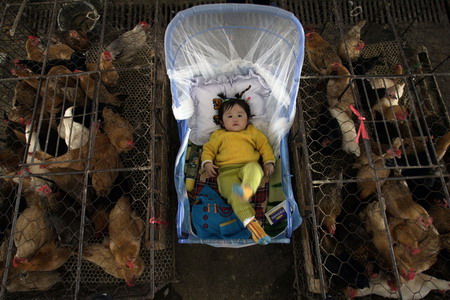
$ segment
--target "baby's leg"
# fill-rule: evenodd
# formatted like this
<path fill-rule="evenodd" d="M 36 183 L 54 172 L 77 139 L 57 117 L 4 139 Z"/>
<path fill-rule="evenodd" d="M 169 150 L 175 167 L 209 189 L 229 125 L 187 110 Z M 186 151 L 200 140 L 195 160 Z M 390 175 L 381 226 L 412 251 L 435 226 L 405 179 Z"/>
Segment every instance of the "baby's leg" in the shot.
<path fill-rule="evenodd" d="M 248 201 L 242 201 L 241 197 L 240 197 L 233 192 L 233 186 L 241 184 L 241 180 L 239 177 L 240 168 L 238 167 L 235 168 L 231 167 L 222 167 L 219 171 L 219 175 L 217 179 L 218 183 L 219 191 L 222 196 L 227 199 L 229 204 L 232 206 L 233 210 L 239 219 L 242 221 L 249 219 L 255 216 L 255 211 L 251 205 Z"/>
<path fill-rule="evenodd" d="M 233 187 L 237 185 L 251 190 L 251 194 L 249 198 L 256 192 L 263 174 L 262 170 L 259 164 L 255 163 L 249 163 L 239 168 L 224 168 L 219 171 L 218 181 L 220 194 L 226 198 L 233 209 L 238 218 L 242 221 L 244 225 L 250 232 L 254 241 L 259 244 L 266 245 L 270 242 L 271 238 L 265 232 L 255 217 L 255 211 L 248 200 L 243 200 L 242 196 L 237 195 L 233 190 Z"/>
<path fill-rule="evenodd" d="M 248 202 L 251 196 L 255 194 L 260 184 L 262 178 L 264 174 L 262 168 L 258 162 L 250 162 L 241 167 L 239 175 L 242 180 L 241 187 L 243 192 L 242 194 L 244 202 Z M 271 239 L 264 230 L 260 224 L 256 219 L 254 215 L 251 219 L 247 219 L 243 222 L 246 227 L 251 233 L 253 240 L 257 243 L 262 245 L 266 245 L 270 243 Z"/>
<path fill-rule="evenodd" d="M 252 196 L 255 194 L 260 184 L 262 178 L 264 174 L 262 168 L 258 162 L 249 162 L 240 168 L 239 176 L 241 179 L 241 187 L 243 191 L 244 200 L 248 200 Z M 246 192 L 247 189 L 247 194 Z"/>

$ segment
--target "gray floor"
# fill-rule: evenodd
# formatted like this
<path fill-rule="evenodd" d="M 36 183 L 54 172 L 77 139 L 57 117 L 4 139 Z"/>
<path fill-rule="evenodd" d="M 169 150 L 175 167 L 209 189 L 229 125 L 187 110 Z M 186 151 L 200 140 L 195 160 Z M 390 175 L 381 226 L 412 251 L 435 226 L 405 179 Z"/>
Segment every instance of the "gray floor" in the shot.
<path fill-rule="evenodd" d="M 176 249 L 176 259 L 177 282 L 172 284 L 167 292 L 164 288 L 161 294 L 157 296 L 161 299 L 205 300 L 210 299 L 245 299 L 249 300 L 264 299 L 295 299 L 294 282 L 294 276 L 292 245 L 283 245 L 255 246 L 239 249 L 216 248 L 205 245 L 185 245 L 177 244 Z M 168 294 L 165 298 L 164 293 Z"/>

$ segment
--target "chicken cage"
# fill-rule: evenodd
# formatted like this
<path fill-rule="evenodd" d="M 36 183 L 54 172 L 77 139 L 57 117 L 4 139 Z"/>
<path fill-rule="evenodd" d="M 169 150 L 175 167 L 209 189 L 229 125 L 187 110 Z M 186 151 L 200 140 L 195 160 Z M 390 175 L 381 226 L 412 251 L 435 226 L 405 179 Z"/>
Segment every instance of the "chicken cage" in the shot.
<path fill-rule="evenodd" d="M 448 202 L 449 163 L 447 154 L 449 125 L 449 62 L 450 45 L 447 38 L 449 27 L 449 2 L 396 0 L 386 1 L 305 1 L 283 3 L 303 24 L 307 37 L 316 38 L 317 34 L 330 44 L 334 52 L 339 52 L 339 46 L 351 30 L 361 34 L 355 36 L 356 44 L 347 43 L 347 51 L 341 57 L 342 65 L 335 64 L 323 75 L 317 74 L 317 49 L 323 49 L 316 44 L 307 40 L 305 61 L 300 84 L 297 119 L 291 132 L 290 148 L 300 208 L 304 221 L 294 240 L 295 265 L 298 299 L 383 299 L 387 298 L 410 299 L 447 299 L 450 280 L 449 215 Z M 350 47 L 360 50 L 350 61 Z"/>
<path fill-rule="evenodd" d="M 164 29 L 179 7 L 156 1 L 7 1 L 2 4 L 0 43 L 1 71 L 0 79 L 2 124 L 1 129 L 1 234 L 2 286 L 0 298 L 89 298 L 103 293 L 109 297 L 153 298 L 155 293 L 174 278 L 174 248 L 173 229 L 174 203 L 170 186 L 177 141 L 170 109 L 170 95 L 164 67 L 163 43 Z M 142 33 L 127 40 L 120 37 L 134 29 Z"/>

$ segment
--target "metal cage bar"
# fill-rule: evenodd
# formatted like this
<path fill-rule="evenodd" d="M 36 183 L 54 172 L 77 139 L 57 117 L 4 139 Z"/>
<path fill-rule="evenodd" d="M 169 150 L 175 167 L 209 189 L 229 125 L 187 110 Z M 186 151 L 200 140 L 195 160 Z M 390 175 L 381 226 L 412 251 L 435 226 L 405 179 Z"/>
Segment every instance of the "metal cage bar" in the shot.
<path fill-rule="evenodd" d="M 369 73 L 358 73 L 354 66 L 350 66 L 348 76 L 320 75 L 315 73 L 306 58 L 301 79 L 298 106 L 298 117 L 291 132 L 290 139 L 294 173 L 297 178 L 299 206 L 305 221 L 293 244 L 296 262 L 296 285 L 298 289 L 298 299 L 326 299 L 330 297 L 351 297 L 344 291 L 347 286 L 355 288 L 354 284 L 341 282 L 347 280 L 341 272 L 350 266 L 355 254 L 347 249 L 353 247 L 373 247 L 372 238 L 364 228 L 369 221 L 360 218 L 359 211 L 363 211 L 368 202 L 377 201 L 385 205 L 383 182 L 397 183 L 403 181 L 411 182 L 410 191 L 422 206 L 426 199 L 437 195 L 449 200 L 448 185 L 449 179 L 447 159 L 437 161 L 436 137 L 443 137 L 448 131 L 448 98 L 442 90 L 447 90 L 445 83 L 449 79 L 447 53 L 450 45 L 439 46 L 439 34 L 431 32 L 441 25 L 441 35 L 449 25 L 448 17 L 440 2 L 404 1 L 336 1 L 316 4 L 334 6 L 320 11 L 322 18 L 310 13 L 303 13 L 311 7 L 310 1 L 299 1 L 294 7 L 290 2 L 286 4 L 307 28 L 318 31 L 331 45 L 336 46 L 352 26 L 364 19 L 367 23 L 361 32 L 361 38 L 366 44 L 362 54 L 363 59 L 369 59 L 382 54 L 382 64 L 374 66 Z M 373 179 L 360 179 L 351 166 L 358 159 L 355 155 L 343 152 L 339 144 L 326 153 L 321 143 L 326 134 L 333 130 L 328 120 L 333 117 L 328 113 L 326 81 L 347 77 L 350 82 L 341 94 L 350 88 L 355 98 L 355 107 L 366 118 L 364 122 L 370 136 L 370 142 L 360 143 L 361 151 L 368 153 L 367 164 L 373 172 L 374 187 L 373 198 L 362 200 L 357 197 L 364 185 Z M 405 82 L 405 91 L 398 104 L 407 106 L 409 124 L 399 121 L 388 123 L 385 119 L 390 110 L 380 111 L 380 117 L 369 102 L 370 88 L 366 85 L 361 88 L 362 83 L 387 78 Z M 411 152 L 404 161 L 394 160 L 387 165 L 389 160 L 378 156 L 383 150 L 381 129 L 387 132 L 389 125 L 404 138 L 417 137 L 418 142 L 410 146 Z M 328 215 L 322 211 L 322 200 L 335 194 L 339 185 L 343 186 L 339 192 L 342 203 L 338 214 L 334 216 L 337 225 L 336 234 L 328 232 L 322 220 Z M 391 271 L 394 281 L 407 283 L 398 270 L 402 263 L 397 256 L 397 241 L 390 230 L 385 229 L 384 233 L 389 246 L 386 259 L 390 259 L 390 265 L 384 273 Z M 440 269 L 440 264 L 448 265 L 448 254 L 443 250 L 432 255 L 439 263 L 429 265 L 427 273 L 440 279 L 449 280 L 450 274 Z M 384 228 L 389 228 L 394 221 L 392 215 L 383 210 L 380 215 Z M 399 288 L 397 297 L 402 300 L 412 297 L 407 288 Z M 392 67 L 400 62 L 406 71 L 400 75 L 393 74 Z M 404 173 L 388 179 L 383 174 L 388 171 L 392 174 L 400 169 Z M 382 257 L 375 251 L 376 256 L 365 262 L 378 263 Z M 353 267 L 353 273 L 365 276 L 364 272 Z M 431 188 L 425 186 L 428 180 L 437 183 Z M 428 290 L 422 288 L 424 299 L 434 299 L 426 296 Z M 353 120 L 357 130 L 360 123 L 354 115 Z M 424 186 L 427 190 L 426 195 L 418 195 Z M 393 147 L 393 143 L 389 138 L 385 147 Z M 407 147 L 402 143 L 399 149 L 405 153 Z M 332 258 L 336 258 L 337 268 L 333 269 Z M 367 293 L 365 299 L 379 299 Z M 361 10 L 355 15 L 351 13 L 358 6 Z M 379 101 L 384 95 L 376 95 L 375 101 Z M 434 68 L 430 66 L 430 58 L 434 60 Z M 343 173 L 344 179 L 339 179 L 339 172 Z M 423 286 L 431 285 L 429 279 Z M 352 296 L 361 297 L 360 293 Z"/>
<path fill-rule="evenodd" d="M 72 189 L 79 191 L 77 209 L 77 242 L 66 262 L 56 270 L 60 273 L 53 288 L 40 292 L 28 291 L 29 297 L 50 298 L 56 295 L 74 298 L 83 298 L 102 291 L 116 297 L 138 297 L 152 298 L 157 291 L 172 280 L 174 273 L 174 243 L 172 227 L 166 225 L 174 214 L 173 196 L 170 183 L 172 162 L 176 150 L 171 147 L 176 139 L 175 125 L 170 110 L 170 96 L 163 61 L 162 45 L 164 28 L 180 6 L 176 6 L 160 15 L 166 3 L 141 1 L 119 2 L 104 0 L 92 2 L 100 15 L 100 19 L 88 34 L 92 46 L 86 53 L 87 63 L 92 65 L 91 69 L 82 73 L 44 74 L 45 65 L 50 62 L 49 51 L 55 32 L 59 31 L 58 14 L 65 5 L 84 2 L 80 1 L 52 1 L 26 4 L 21 8 L 20 4 L 6 4 L 1 20 L 2 29 L 8 29 L 16 24 L 13 37 L 8 31 L 0 33 L 0 51 L 5 56 L 0 65 L 1 112 L 10 117 L 18 103 L 12 102 L 24 86 L 36 84 L 33 103 L 27 117 L 31 127 L 29 131 L 42 136 L 42 144 L 27 142 L 29 149 L 24 151 L 17 168 L 8 169 L 2 164 L 1 183 L 16 181 L 12 210 L 1 214 L 2 221 L 7 220 L 2 236 L 8 237 L 2 272 L 3 283 L 0 297 L 17 297 L 11 285 L 17 273 L 11 262 L 15 250 L 14 231 L 17 219 L 22 215 L 27 178 L 54 183 L 59 178 L 68 177 L 81 178 Z M 48 114 L 47 109 L 55 108 L 50 99 L 61 98 L 61 104 L 66 110 L 70 105 L 70 89 L 81 90 L 83 78 L 90 77 L 86 89 L 93 88 L 92 96 L 85 96 L 79 104 L 82 109 L 74 115 L 82 121 L 98 125 L 103 119 L 98 108 L 103 107 L 104 86 L 102 79 L 112 71 L 101 71 L 99 58 L 104 48 L 121 34 L 133 28 L 140 21 L 148 21 L 150 25 L 145 46 L 136 56 L 131 64 L 113 63 L 119 75 L 118 85 L 107 88 L 111 94 L 122 96 L 124 103 L 117 113 L 133 127 L 134 147 L 131 151 L 122 153 L 118 156 L 121 163 L 97 170 L 92 160 L 98 150 L 96 144 L 104 129 L 90 126 L 87 135 L 86 153 L 79 152 L 58 162 L 48 162 L 38 159 L 37 150 L 49 151 L 54 145 L 59 146 L 62 142 L 53 143 L 51 135 L 53 122 L 63 122 L 64 109 L 55 114 Z M 109 235 L 102 232 L 98 238 L 87 229 L 97 208 L 92 208 L 94 204 L 104 198 L 110 202 L 107 215 L 114 205 L 112 193 L 103 198 L 92 193 L 93 189 L 92 176 L 102 177 L 113 173 L 119 174 L 111 187 L 113 193 L 130 195 L 132 212 L 144 221 L 144 232 L 142 236 L 140 253 L 145 265 L 143 272 L 135 281 L 136 286 L 126 288 L 123 280 L 107 274 L 98 266 L 82 258 L 92 245 L 101 243 Z M 44 53 L 42 72 L 14 78 L 8 70 L 16 67 L 11 63 L 14 58 L 26 59 L 25 43 L 28 35 L 39 36 L 44 47 L 38 49 Z M 51 170 L 60 163 L 71 165 L 82 164 L 81 169 L 64 169 L 36 174 L 32 172 L 42 166 Z M 0 150 L 9 137 L 11 122 L 0 125 L 2 137 Z M 76 133 L 72 124 L 67 131 L 70 137 Z M 16 171 L 26 168 L 33 169 L 29 173 Z M 68 206 L 66 212 L 75 209 Z M 64 153 L 56 152 L 58 156 Z"/>

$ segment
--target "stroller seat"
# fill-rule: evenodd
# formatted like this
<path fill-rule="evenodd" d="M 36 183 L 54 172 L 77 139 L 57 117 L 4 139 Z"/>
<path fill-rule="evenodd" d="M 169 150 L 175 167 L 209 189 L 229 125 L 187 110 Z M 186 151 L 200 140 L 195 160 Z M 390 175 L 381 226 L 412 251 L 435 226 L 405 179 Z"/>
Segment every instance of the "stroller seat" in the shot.
<path fill-rule="evenodd" d="M 167 28 L 165 38 L 166 68 L 171 84 L 171 91 L 173 100 L 172 109 L 177 122 L 181 145 L 177 156 L 175 170 L 175 184 L 178 198 L 177 233 L 180 243 L 203 243 L 218 247 L 241 247 L 255 244 L 252 239 L 203 239 L 197 236 L 192 224 L 192 194 L 190 200 L 185 183 L 185 167 L 187 150 L 190 143 L 201 147 L 208 139 L 210 134 L 219 127 L 213 122 L 213 117 L 216 112 L 212 101 L 220 92 L 231 98 L 243 87 L 252 86 L 244 96 L 251 107 L 253 116 L 251 122 L 267 135 L 272 146 L 280 168 L 281 187 L 287 214 L 285 227 L 271 239 L 275 243 L 289 243 L 293 230 L 299 227 L 302 221 L 292 190 L 287 140 L 287 136 L 294 120 L 298 87 L 304 56 L 304 35 L 302 26 L 293 14 L 275 7 L 247 4 L 211 4 L 192 7 L 177 14 Z"/>

